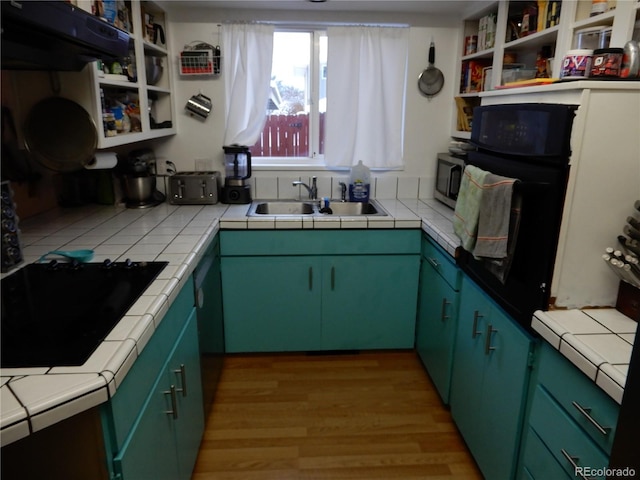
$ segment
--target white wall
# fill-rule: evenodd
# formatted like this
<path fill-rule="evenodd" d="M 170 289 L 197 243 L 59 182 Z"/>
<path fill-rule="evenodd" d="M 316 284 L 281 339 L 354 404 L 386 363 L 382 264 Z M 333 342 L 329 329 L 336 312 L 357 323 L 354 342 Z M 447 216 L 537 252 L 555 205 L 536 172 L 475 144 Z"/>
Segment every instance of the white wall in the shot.
<path fill-rule="evenodd" d="M 197 40 L 215 45 L 220 43 L 219 25 L 225 21 L 240 20 L 254 20 L 295 23 L 320 22 L 381 23 L 402 23 L 411 25 L 405 125 L 405 171 L 376 172 L 378 197 L 405 196 L 432 197 L 436 154 L 447 149 L 450 136 L 451 116 L 455 110 L 453 98 L 457 81 L 454 77 L 456 53 L 460 47 L 459 21 L 452 18 L 420 15 L 341 12 L 337 14 L 306 14 L 287 11 L 255 11 L 241 10 L 179 9 L 176 2 L 171 2 L 169 33 L 177 117 L 176 122 L 178 135 L 160 142 L 155 147 L 157 156 L 174 162 L 179 170 L 194 170 L 196 159 L 205 158 L 213 159 L 214 168 L 222 171 L 222 152 L 224 125 L 224 90 L 222 78 L 179 76 L 177 57 L 186 45 Z M 318 175 L 321 195 L 335 194 L 329 178 L 344 178 L 346 173 L 307 169 L 289 170 L 256 169 L 253 176 L 258 195 L 273 197 L 280 178 L 284 197 L 290 192 L 284 186 L 292 178 L 302 177 L 304 181 L 311 175 Z M 445 78 L 444 89 L 430 100 L 422 96 L 417 87 L 417 79 L 421 71 L 427 67 L 428 46 L 433 37 L 436 47 L 436 66 L 443 71 Z M 213 111 L 205 121 L 190 117 L 184 108 L 188 98 L 200 92 L 212 98 Z"/>

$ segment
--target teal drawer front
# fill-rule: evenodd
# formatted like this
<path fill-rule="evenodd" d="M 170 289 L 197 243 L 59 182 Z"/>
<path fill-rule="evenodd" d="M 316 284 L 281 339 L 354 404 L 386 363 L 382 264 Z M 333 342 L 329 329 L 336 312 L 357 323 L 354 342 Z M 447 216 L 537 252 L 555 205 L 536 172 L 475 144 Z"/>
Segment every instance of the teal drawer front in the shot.
<path fill-rule="evenodd" d="M 538 380 L 567 412 L 590 436 L 606 453 L 610 454 L 615 432 L 619 410 L 619 405 L 613 400 L 563 356 L 547 344 L 543 344 L 540 357 Z M 604 428 L 604 432 L 597 427 L 595 423 Z"/>
<path fill-rule="evenodd" d="M 530 426 L 544 441 L 548 449 L 569 476 L 575 478 L 585 473 L 582 469 L 587 468 L 595 470 L 607 468 L 608 462 L 608 457 L 581 429 L 549 395 L 540 385 L 536 389 L 533 400 L 530 415 Z M 589 476 L 597 479 L 604 480 L 604 476 L 593 477 L 593 470 Z"/>
<path fill-rule="evenodd" d="M 436 271 L 455 291 L 460 291 L 461 277 L 460 271 L 451 257 L 426 234 L 423 236 L 422 253 L 423 256 Z"/>
<path fill-rule="evenodd" d="M 524 444 L 523 467 L 520 478 L 538 480 L 568 480 L 576 477 L 571 477 L 565 472 L 551 452 L 547 448 L 533 429 L 529 428 L 526 433 Z"/>
<path fill-rule="evenodd" d="M 518 477 L 519 480 L 535 480 L 535 479 L 529 472 L 526 468 L 524 469 L 523 469 Z"/>
<path fill-rule="evenodd" d="M 220 237 L 221 256 L 307 255 L 376 254 L 420 254 L 421 230 L 375 230 L 360 230 L 318 231 L 293 230 L 281 231 L 276 230 L 262 231 L 245 230 L 241 231 L 220 231 Z"/>
<path fill-rule="evenodd" d="M 104 408 L 109 412 L 105 416 L 112 424 L 114 448 L 117 452 L 121 447 L 133 424 L 174 343 L 194 307 L 194 292 L 193 281 L 191 276 L 175 300 L 150 340 L 145 347 L 111 400 Z"/>

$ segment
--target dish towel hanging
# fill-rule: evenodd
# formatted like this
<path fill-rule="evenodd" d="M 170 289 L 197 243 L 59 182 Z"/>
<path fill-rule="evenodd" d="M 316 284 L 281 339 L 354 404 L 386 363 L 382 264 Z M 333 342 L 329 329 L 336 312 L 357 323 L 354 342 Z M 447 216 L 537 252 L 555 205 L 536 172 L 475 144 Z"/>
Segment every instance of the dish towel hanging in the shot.
<path fill-rule="evenodd" d="M 514 188 L 518 180 L 489 173 L 484 178 L 483 192 L 481 200 L 476 244 L 473 253 L 474 257 L 483 259 L 486 268 L 492 272 L 503 284 L 509 272 L 515 247 L 520 221 L 521 197 Z"/>
<path fill-rule="evenodd" d="M 469 252 L 473 252 L 476 242 L 479 216 L 485 178 L 490 173 L 472 165 L 467 165 L 464 170 L 457 199 L 453 220 L 454 232 L 460 239 L 463 248 Z"/>

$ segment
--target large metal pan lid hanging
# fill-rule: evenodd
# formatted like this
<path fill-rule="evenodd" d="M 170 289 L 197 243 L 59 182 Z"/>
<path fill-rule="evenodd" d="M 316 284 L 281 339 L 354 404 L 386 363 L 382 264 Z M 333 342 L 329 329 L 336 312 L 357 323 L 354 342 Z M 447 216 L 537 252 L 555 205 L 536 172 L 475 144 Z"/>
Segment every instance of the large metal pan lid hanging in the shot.
<path fill-rule="evenodd" d="M 70 100 L 58 97 L 53 97 L 41 101 L 32 108 L 26 119 L 24 135 L 26 148 L 35 159 L 45 167 L 58 172 L 70 172 L 80 170 L 94 157 L 98 139 L 95 123 L 89 114 L 78 104 Z"/>
<path fill-rule="evenodd" d="M 429 66 L 419 75 L 418 82 L 418 87 L 420 92 L 428 97 L 430 97 L 440 92 L 444 84 L 444 77 L 441 71 L 434 66 L 435 58 L 435 46 L 433 41 L 431 41 L 429 51 Z"/>

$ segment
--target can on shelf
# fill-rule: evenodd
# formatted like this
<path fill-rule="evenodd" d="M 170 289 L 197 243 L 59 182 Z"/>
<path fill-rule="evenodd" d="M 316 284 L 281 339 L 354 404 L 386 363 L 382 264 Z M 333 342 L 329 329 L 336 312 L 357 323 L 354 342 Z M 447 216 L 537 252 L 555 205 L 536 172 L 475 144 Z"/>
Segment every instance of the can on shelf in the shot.
<path fill-rule="evenodd" d="M 596 49 L 593 56 L 590 77 L 620 77 L 622 61 L 624 52 L 623 48 L 606 48 L 604 49 Z"/>
<path fill-rule="evenodd" d="M 561 74 L 560 77 L 563 79 L 581 79 L 588 78 L 591 69 L 592 57 L 594 51 L 589 49 L 577 49 L 573 50 L 569 50 L 563 58 Z"/>

